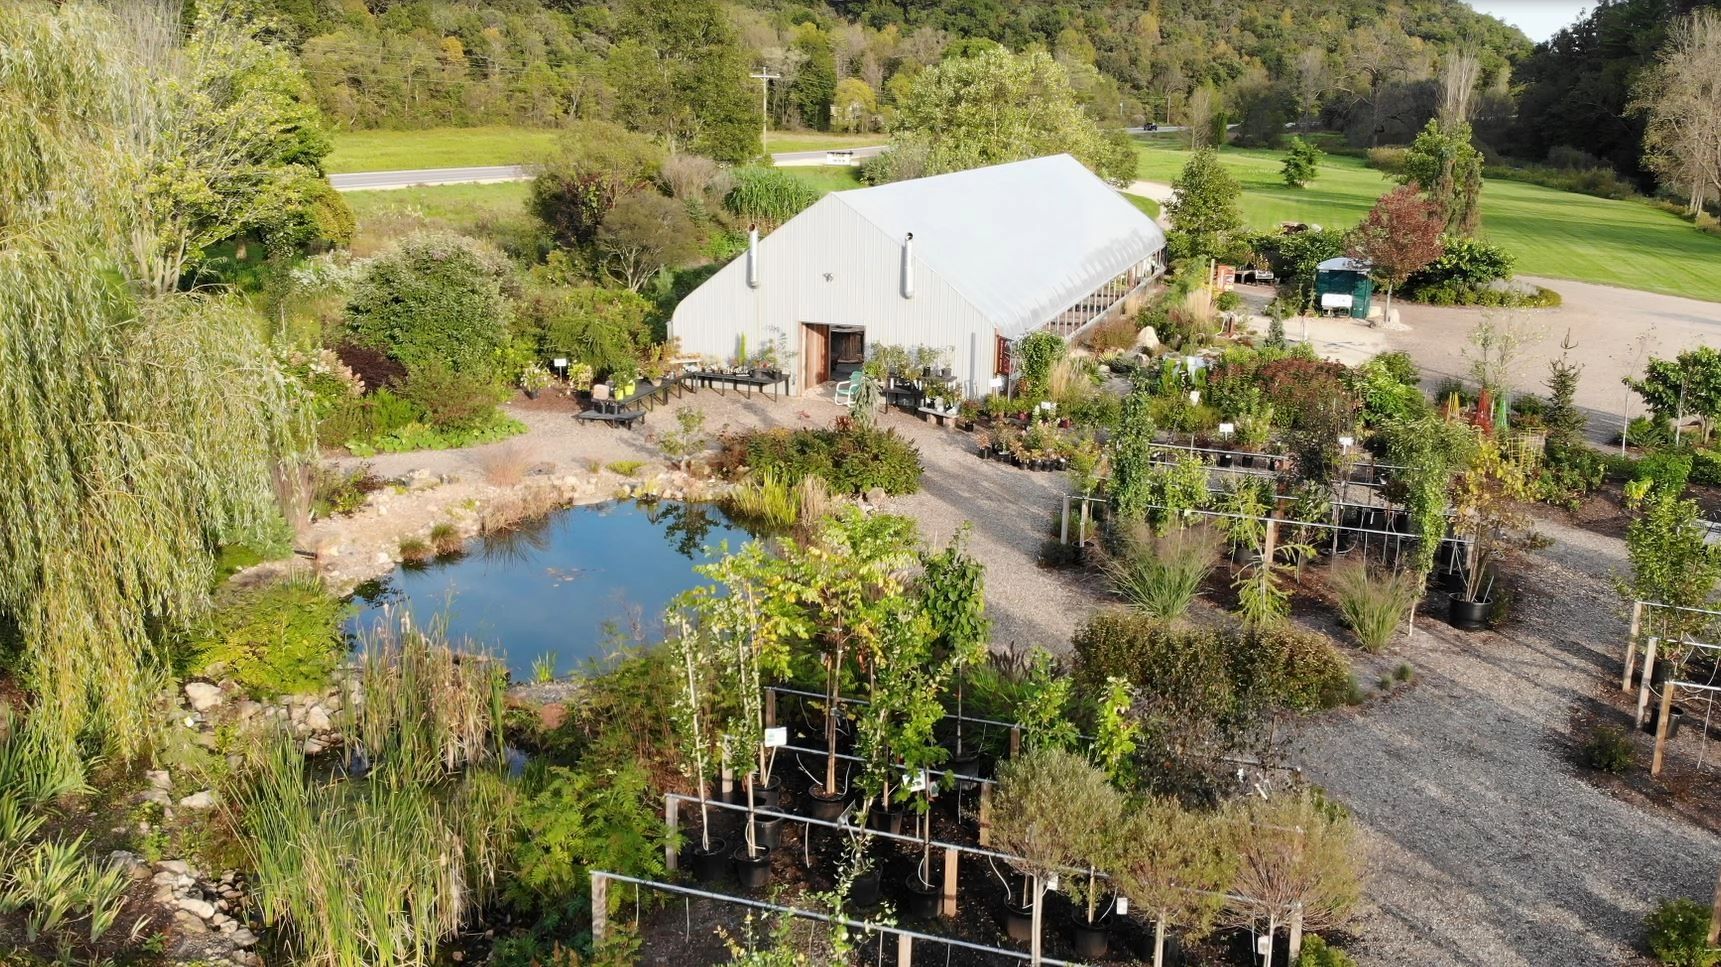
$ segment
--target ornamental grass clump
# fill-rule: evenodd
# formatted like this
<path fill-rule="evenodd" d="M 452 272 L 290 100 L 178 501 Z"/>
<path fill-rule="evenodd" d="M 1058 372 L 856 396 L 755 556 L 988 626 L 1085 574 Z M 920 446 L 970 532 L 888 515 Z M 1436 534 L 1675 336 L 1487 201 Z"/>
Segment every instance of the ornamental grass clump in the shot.
<path fill-rule="evenodd" d="M 1361 563 L 1336 569 L 1331 581 L 1341 615 L 1367 652 L 1377 653 L 1384 649 L 1392 637 L 1408 618 L 1423 591 L 1423 581 L 1410 571 L 1396 570 L 1371 571 Z"/>
<path fill-rule="evenodd" d="M 1218 563 L 1223 539 L 1217 531 L 1204 525 L 1176 527 L 1164 534 L 1156 534 L 1145 525 L 1137 524 L 1129 528 L 1120 554 L 1106 561 L 1104 570 L 1115 592 L 1125 599 L 1132 608 L 1150 616 L 1167 620 L 1181 617 L 1187 612 L 1204 583 Z"/>
<path fill-rule="evenodd" d="M 349 702 L 343 731 L 353 741 L 348 768 L 326 778 L 308 766 L 300 745 L 283 731 L 270 736 L 236 778 L 226 804 L 253 873 L 252 881 L 261 913 L 300 963 L 329 967 L 432 964 L 439 947 L 491 900 L 511 827 L 515 791 L 501 763 L 502 674 L 489 660 L 453 652 L 439 637 L 404 630 L 382 632 L 367 643 L 360 671 L 361 702 Z"/>

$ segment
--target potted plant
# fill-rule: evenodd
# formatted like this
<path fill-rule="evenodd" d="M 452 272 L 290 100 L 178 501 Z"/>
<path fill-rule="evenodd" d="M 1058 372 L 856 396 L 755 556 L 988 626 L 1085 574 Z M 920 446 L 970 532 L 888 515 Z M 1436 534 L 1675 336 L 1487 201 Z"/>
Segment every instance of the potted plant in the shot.
<path fill-rule="evenodd" d="M 672 607 L 671 613 L 676 633 L 670 637 L 669 644 L 678 660 L 684 690 L 678 696 L 672 711 L 678 742 L 681 748 L 683 773 L 693 782 L 700 809 L 701 828 L 699 843 L 692 848 L 695 877 L 708 884 L 720 878 L 728 865 L 728 843 L 721 837 L 712 835 L 708 804 L 708 785 L 717 759 L 713 745 L 712 715 L 715 703 L 712 660 L 706 637 L 696 622 L 679 607 Z"/>
<path fill-rule="evenodd" d="M 1164 967 L 1169 928 L 1180 928 L 1186 937 L 1198 937 L 1210 930 L 1235 871 L 1236 862 L 1227 844 L 1231 825 L 1223 820 L 1189 811 L 1172 799 L 1154 797 L 1137 804 L 1127 817 L 1113 868 L 1120 891 L 1154 927 L 1153 967 Z"/>
<path fill-rule="evenodd" d="M 551 384 L 552 376 L 548 369 L 539 363 L 533 362 L 527 364 L 521 371 L 519 378 L 519 385 L 528 399 L 537 399 L 541 392 Z"/>
<path fill-rule="evenodd" d="M 636 362 L 629 360 L 620 364 L 611 372 L 610 379 L 614 399 L 625 399 L 635 392 L 639 375 L 639 368 Z"/>
<path fill-rule="evenodd" d="M 575 362 L 569 365 L 567 372 L 567 378 L 569 387 L 572 391 L 580 393 L 590 392 L 594 379 L 593 367 L 588 364 Z"/>
<path fill-rule="evenodd" d="M 1100 855 L 1093 845 L 1101 837 L 1116 837 L 1121 831 L 1117 820 L 1122 814 L 1122 794 L 1112 785 L 1104 772 L 1080 756 L 1052 746 L 1043 746 L 1009 761 L 1001 771 L 993 805 L 992 836 L 995 847 L 1014 856 L 1010 864 L 1028 880 L 1027 896 L 1031 903 L 1030 963 L 1038 965 L 1042 958 L 1044 895 L 1064 873 L 1087 864 L 1089 857 Z"/>
<path fill-rule="evenodd" d="M 1484 434 L 1479 437 L 1466 465 L 1453 481 L 1453 532 L 1467 542 L 1463 554 L 1463 588 L 1450 593 L 1449 623 L 1462 630 L 1479 630 L 1487 626 L 1491 611 L 1495 566 L 1501 554 L 1513 543 L 1515 534 L 1523 527 L 1524 516 L 1515 507 L 1527 496 L 1528 481 L 1523 468 L 1505 455 L 1495 439 Z"/>

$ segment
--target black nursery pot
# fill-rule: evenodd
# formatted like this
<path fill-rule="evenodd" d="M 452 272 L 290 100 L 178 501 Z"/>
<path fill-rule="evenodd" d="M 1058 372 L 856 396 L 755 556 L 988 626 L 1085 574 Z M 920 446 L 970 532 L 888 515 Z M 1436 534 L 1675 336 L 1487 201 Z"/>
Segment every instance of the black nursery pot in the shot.
<path fill-rule="evenodd" d="M 752 783 L 752 793 L 755 806 L 772 809 L 776 809 L 780 806 L 782 785 L 781 778 L 774 776 L 764 786 L 757 783 Z"/>
<path fill-rule="evenodd" d="M 1669 721 L 1667 738 L 1671 740 L 1677 736 L 1685 714 L 1683 707 L 1675 704 L 1669 711 Z M 1647 734 L 1655 735 L 1659 726 L 1659 713 L 1652 708 L 1652 714 L 1647 715 L 1641 729 Z"/>
<path fill-rule="evenodd" d="M 875 830 L 892 834 L 901 834 L 904 810 L 900 808 L 894 809 L 877 808 L 870 811 L 868 815 L 868 825 Z"/>
<path fill-rule="evenodd" d="M 762 845 L 749 856 L 745 843 L 733 853 L 734 868 L 738 880 L 743 888 L 751 890 L 761 889 L 768 885 L 771 873 L 770 864 L 772 849 Z"/>
<path fill-rule="evenodd" d="M 877 905 L 881 900 L 880 885 L 880 874 L 876 868 L 856 876 L 851 883 L 848 900 L 851 904 L 858 907 L 869 908 Z"/>
<path fill-rule="evenodd" d="M 1087 921 L 1084 912 L 1078 910 L 1071 913 L 1071 932 L 1073 947 L 1082 959 L 1097 960 L 1105 958 L 1109 952 L 1109 931 L 1104 918 L 1091 923 Z"/>
<path fill-rule="evenodd" d="M 780 845 L 784 819 L 780 817 L 769 817 L 756 814 L 754 822 L 756 843 L 775 850 Z M 742 842 L 745 843 L 745 825 L 743 825 Z"/>
<path fill-rule="evenodd" d="M 1003 914 L 1003 924 L 1006 934 L 1011 940 L 1028 944 L 1032 939 L 1032 906 L 1018 906 L 1012 903 L 1006 902 Z"/>
<path fill-rule="evenodd" d="M 847 807 L 848 798 L 846 793 L 840 793 L 830 797 L 818 789 L 808 790 L 806 798 L 806 813 L 810 818 L 830 822 L 836 821 Z"/>
<path fill-rule="evenodd" d="M 701 884 L 712 884 L 722 879 L 729 867 L 728 856 L 729 852 L 726 840 L 719 837 L 711 837 L 711 851 L 706 851 L 696 842 L 692 850 L 692 863 L 695 877 Z"/>
<path fill-rule="evenodd" d="M 1492 604 L 1491 600 L 1475 601 L 1464 600 L 1460 593 L 1450 593 L 1449 598 L 1449 606 L 1448 621 L 1452 626 L 1461 630 L 1471 631 L 1482 630 L 1487 627 Z"/>
<path fill-rule="evenodd" d="M 924 883 L 917 872 L 909 874 L 905 881 L 906 891 L 903 908 L 910 917 L 921 919 L 931 919 L 937 916 L 942 893 L 937 886 Z"/>

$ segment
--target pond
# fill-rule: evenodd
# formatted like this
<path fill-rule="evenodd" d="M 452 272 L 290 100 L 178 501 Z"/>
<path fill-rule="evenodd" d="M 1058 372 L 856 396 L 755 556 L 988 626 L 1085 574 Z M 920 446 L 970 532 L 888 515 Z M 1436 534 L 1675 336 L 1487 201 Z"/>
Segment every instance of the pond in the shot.
<path fill-rule="evenodd" d="M 348 632 L 359 635 L 407 611 L 415 628 L 441 622 L 451 643 L 503 657 L 515 681 L 532 682 L 547 662 L 559 676 L 579 668 L 589 659 L 606 657 L 616 640 L 632 641 L 634 630 L 657 634 L 665 606 L 677 594 L 704 581 L 693 569 L 725 545 L 735 550 L 753 537 L 713 504 L 627 501 L 563 509 L 471 541 L 463 552 L 420 566 L 403 566 L 384 579 L 362 586 L 354 595 L 359 611 L 349 623 Z"/>

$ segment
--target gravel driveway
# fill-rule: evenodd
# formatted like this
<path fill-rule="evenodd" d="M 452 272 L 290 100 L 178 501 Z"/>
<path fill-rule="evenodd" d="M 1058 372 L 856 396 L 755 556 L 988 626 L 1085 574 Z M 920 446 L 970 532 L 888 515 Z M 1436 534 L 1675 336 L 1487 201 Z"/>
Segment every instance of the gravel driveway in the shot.
<path fill-rule="evenodd" d="M 1707 902 L 1715 880 L 1721 841 L 1685 822 L 1617 800 L 1583 781 L 1572 761 L 1566 725 L 1574 708 L 1591 702 L 1596 683 L 1615 670 L 1626 627 L 1609 576 L 1625 566 L 1621 542 L 1545 521 L 1538 527 L 1556 543 L 1529 560 L 1528 586 L 1516 608 L 1517 624 L 1501 634 L 1463 634 L 1426 620 L 1401 656 L 1416 667 L 1418 682 L 1395 698 L 1307 731 L 1302 756 L 1307 774 L 1351 805 L 1364 827 L 1369 854 L 1368 909 L 1359 928 L 1364 963 L 1431 965 L 1634 964 L 1642 917 L 1661 898 L 1684 896 Z"/>

